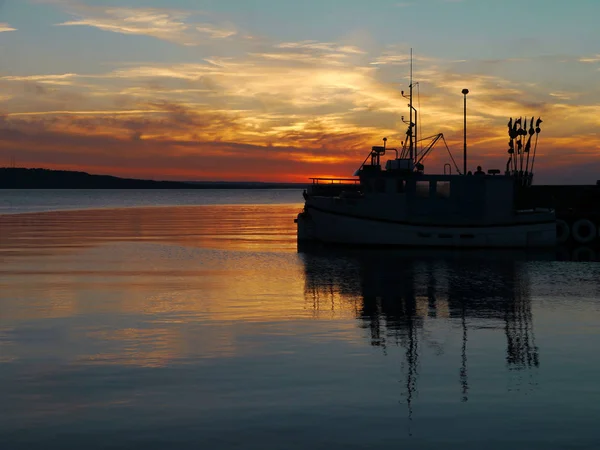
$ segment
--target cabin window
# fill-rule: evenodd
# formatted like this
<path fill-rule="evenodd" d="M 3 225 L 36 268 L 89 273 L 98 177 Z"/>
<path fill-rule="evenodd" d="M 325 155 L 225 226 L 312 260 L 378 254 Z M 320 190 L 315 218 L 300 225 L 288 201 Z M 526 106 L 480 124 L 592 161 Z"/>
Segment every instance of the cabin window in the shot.
<path fill-rule="evenodd" d="M 450 196 L 450 182 L 448 181 L 438 181 L 436 185 L 436 193 L 438 198 L 448 199 Z"/>
<path fill-rule="evenodd" d="M 398 180 L 397 185 L 397 192 L 400 193 L 404 193 L 405 191 L 406 185 L 406 181 L 404 180 Z"/>
<path fill-rule="evenodd" d="M 428 181 L 417 181 L 416 184 L 416 193 L 417 197 L 426 198 L 428 198 L 430 193 L 430 182 Z"/>

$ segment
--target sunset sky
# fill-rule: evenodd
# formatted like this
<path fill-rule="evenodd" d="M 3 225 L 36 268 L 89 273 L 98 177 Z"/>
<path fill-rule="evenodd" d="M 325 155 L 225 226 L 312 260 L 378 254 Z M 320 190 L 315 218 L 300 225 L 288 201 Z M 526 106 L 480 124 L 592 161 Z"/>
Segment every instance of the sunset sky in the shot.
<path fill-rule="evenodd" d="M 458 163 L 462 165 L 462 88 L 468 88 L 468 123 L 470 167 L 504 168 L 507 157 L 507 124 L 509 117 L 543 117 L 534 181 L 541 183 L 595 183 L 600 177 L 600 1 L 496 0 L 301 0 L 0 0 L 0 166 L 8 166 L 14 156 L 17 166 L 84 170 L 91 173 L 154 179 L 304 181 L 310 176 L 349 176 L 362 163 L 371 146 L 388 137 L 388 146 L 399 147 L 406 129 L 400 118 L 409 112 L 400 92 L 409 88 L 409 49 L 414 48 L 415 105 L 419 108 L 422 136 L 443 132 Z M 426 165 L 426 172 L 439 171 L 448 160 L 446 148 L 439 146 Z"/>

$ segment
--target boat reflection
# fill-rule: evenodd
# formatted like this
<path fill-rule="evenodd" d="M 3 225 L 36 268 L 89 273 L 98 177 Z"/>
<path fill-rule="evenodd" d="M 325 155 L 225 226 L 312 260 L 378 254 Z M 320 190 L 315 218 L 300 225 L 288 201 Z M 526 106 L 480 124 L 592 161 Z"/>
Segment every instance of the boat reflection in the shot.
<path fill-rule="evenodd" d="M 527 253 L 516 251 L 474 251 L 333 249 L 316 246 L 298 248 L 305 265 L 305 295 L 317 309 L 328 309 L 328 302 L 345 302 L 353 307 L 362 327 L 368 330 L 371 345 L 382 347 L 386 352 L 391 344 L 399 346 L 403 352 L 405 371 L 405 393 L 410 417 L 412 413 L 411 403 L 417 390 L 419 359 L 425 344 L 437 354 L 444 353 L 444 344 L 431 339 L 432 333 L 449 325 L 454 332 L 460 331 L 460 353 L 457 357 L 458 375 L 457 385 L 463 403 L 469 399 L 468 363 L 469 335 L 476 330 L 498 330 L 506 336 L 506 365 L 509 370 L 530 370 L 539 366 L 540 360 L 532 325 L 529 260 L 556 260 L 555 252 Z"/>

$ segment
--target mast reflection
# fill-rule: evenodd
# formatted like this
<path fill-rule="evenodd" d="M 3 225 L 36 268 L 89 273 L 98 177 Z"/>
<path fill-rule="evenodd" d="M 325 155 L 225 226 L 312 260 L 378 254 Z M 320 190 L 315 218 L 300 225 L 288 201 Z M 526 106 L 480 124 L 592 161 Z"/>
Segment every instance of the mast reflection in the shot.
<path fill-rule="evenodd" d="M 457 375 L 461 401 L 468 401 L 469 388 L 468 373 L 468 340 L 471 330 L 489 328 L 503 331 L 506 339 L 506 365 L 511 370 L 524 370 L 539 366 L 539 352 L 535 342 L 532 324 L 530 285 L 527 259 L 554 259 L 554 254 L 537 253 L 533 255 L 511 251 L 477 251 L 463 252 L 388 250 L 335 249 L 312 246 L 298 248 L 305 265 L 305 296 L 311 301 L 316 315 L 331 308 L 352 307 L 362 328 L 368 329 L 371 345 L 382 347 L 385 352 L 391 343 L 404 349 L 405 393 L 410 417 L 419 374 L 419 356 L 423 340 L 441 354 L 444 346 L 427 339 L 430 329 L 445 323 L 461 330 L 461 346 Z"/>

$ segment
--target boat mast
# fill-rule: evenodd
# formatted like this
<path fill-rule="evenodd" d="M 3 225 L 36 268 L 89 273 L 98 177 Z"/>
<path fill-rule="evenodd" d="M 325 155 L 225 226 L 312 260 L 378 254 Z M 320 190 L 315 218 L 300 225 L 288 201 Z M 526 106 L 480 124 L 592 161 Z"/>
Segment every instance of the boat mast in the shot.
<path fill-rule="evenodd" d="M 469 92 L 469 89 L 462 89 L 462 93 L 464 96 L 464 110 L 463 141 L 463 175 L 467 175 L 467 133 L 466 129 L 467 125 L 466 97 Z"/>
<path fill-rule="evenodd" d="M 414 155 L 413 124 L 414 126 L 413 119 L 413 107 L 412 103 L 413 93 L 413 50 L 411 47 L 410 54 L 410 69 L 409 102 L 410 100 L 409 107 L 410 111 L 409 126 L 409 148 L 411 162 L 416 160 L 416 155 Z"/>
<path fill-rule="evenodd" d="M 404 120 L 404 116 L 402 116 L 402 120 L 404 123 L 409 125 L 407 132 L 407 140 L 403 142 L 402 158 L 406 158 L 406 152 L 408 149 L 408 155 L 414 166 L 416 166 L 419 156 L 416 146 L 418 140 L 416 135 L 417 129 L 417 118 L 418 116 L 417 111 L 413 106 L 413 87 L 419 83 L 413 83 L 413 50 L 411 47 L 410 54 L 410 75 L 409 96 L 405 95 L 404 91 L 401 91 L 401 95 L 405 98 L 409 99 L 409 120 L 408 122 Z M 413 112 L 414 114 L 414 120 L 413 117 Z"/>

